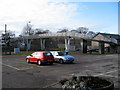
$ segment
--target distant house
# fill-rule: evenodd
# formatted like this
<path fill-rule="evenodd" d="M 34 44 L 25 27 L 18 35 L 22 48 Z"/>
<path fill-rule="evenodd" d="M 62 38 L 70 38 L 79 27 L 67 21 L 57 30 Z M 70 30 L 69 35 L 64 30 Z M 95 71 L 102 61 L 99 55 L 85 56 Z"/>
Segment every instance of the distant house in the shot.
<path fill-rule="evenodd" d="M 120 45 L 120 35 L 118 34 L 111 34 L 103 33 L 100 33 L 96 34 L 93 38 L 93 39 L 97 37 L 99 37 L 99 40 L 107 38 L 105 39 L 109 38 L 108 39 L 112 38 L 116 40 L 117 40 L 117 44 Z"/>
<path fill-rule="evenodd" d="M 120 35 L 118 34 L 113 34 L 103 33 L 100 33 L 96 34 L 93 38 L 94 41 L 92 41 L 92 46 L 99 46 L 99 43 L 95 41 L 104 41 L 105 43 L 105 47 L 110 47 L 113 52 L 114 49 L 114 52 L 120 52 Z M 114 43 L 110 43 L 109 40 L 111 40 L 111 39 L 117 42 L 116 43 L 112 42 Z"/>

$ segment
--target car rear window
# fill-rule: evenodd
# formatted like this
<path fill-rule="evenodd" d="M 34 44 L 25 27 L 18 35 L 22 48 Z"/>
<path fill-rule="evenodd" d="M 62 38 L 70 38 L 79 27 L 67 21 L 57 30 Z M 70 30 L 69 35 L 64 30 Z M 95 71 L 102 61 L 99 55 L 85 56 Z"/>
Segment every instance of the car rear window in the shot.
<path fill-rule="evenodd" d="M 62 56 L 66 55 L 66 53 L 61 51 L 62 52 L 58 52 L 59 57 L 60 56 Z"/>
<path fill-rule="evenodd" d="M 45 52 L 44 55 L 45 56 L 51 56 L 53 55 L 49 52 Z"/>

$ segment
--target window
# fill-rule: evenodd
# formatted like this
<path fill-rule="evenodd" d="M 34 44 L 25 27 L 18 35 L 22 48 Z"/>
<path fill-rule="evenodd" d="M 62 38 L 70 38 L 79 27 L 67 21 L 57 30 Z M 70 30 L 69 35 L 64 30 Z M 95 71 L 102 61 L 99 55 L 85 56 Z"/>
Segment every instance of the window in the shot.
<path fill-rule="evenodd" d="M 58 52 L 59 56 L 63 56 L 67 54 L 66 53 L 61 51 L 62 52 Z"/>
<path fill-rule="evenodd" d="M 58 52 L 54 52 L 54 55 L 57 56 L 58 56 Z"/>
<path fill-rule="evenodd" d="M 45 51 L 44 56 L 52 56 L 52 54 L 48 52 L 46 52 Z"/>
<path fill-rule="evenodd" d="M 35 52 L 30 55 L 34 56 L 36 55 L 36 52 Z"/>
<path fill-rule="evenodd" d="M 41 54 L 42 53 L 38 52 L 37 51 L 36 56 L 40 56 Z"/>

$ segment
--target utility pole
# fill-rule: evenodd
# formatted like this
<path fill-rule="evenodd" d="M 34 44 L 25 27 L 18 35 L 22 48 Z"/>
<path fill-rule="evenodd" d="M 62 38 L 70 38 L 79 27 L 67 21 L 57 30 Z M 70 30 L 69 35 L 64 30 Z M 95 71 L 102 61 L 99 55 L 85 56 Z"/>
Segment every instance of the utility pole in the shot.
<path fill-rule="evenodd" d="M 8 36 L 7 33 L 7 24 L 5 24 L 5 30 L 4 39 L 7 47 L 7 45 Z"/>
<path fill-rule="evenodd" d="M 7 24 L 5 24 L 5 32 L 4 36 L 5 44 L 5 50 L 6 48 L 5 52 L 8 52 L 8 50 L 10 55 L 11 55 L 11 51 L 10 40 L 10 36 L 8 32 L 7 34 Z"/>
<path fill-rule="evenodd" d="M 7 31 L 7 25 L 5 23 L 5 35 Z"/>
<path fill-rule="evenodd" d="M 4 36 L 5 34 L 4 38 L 6 44 L 7 34 L 6 36 L 7 28 L 7 24 L 5 24 L 5 33 Z"/>
<path fill-rule="evenodd" d="M 30 31 L 31 29 L 30 25 L 31 21 L 30 21 L 27 23 L 28 35 L 30 35 Z"/>

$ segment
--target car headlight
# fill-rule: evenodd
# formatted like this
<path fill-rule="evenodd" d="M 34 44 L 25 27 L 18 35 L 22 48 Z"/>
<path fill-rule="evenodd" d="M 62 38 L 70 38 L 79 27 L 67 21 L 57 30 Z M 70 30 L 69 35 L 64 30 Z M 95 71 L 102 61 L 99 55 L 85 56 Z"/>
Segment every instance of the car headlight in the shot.
<path fill-rule="evenodd" d="M 65 58 L 62 59 L 67 60 L 68 58 L 63 57 Z"/>
<path fill-rule="evenodd" d="M 70 58 L 65 58 L 67 60 Z"/>

